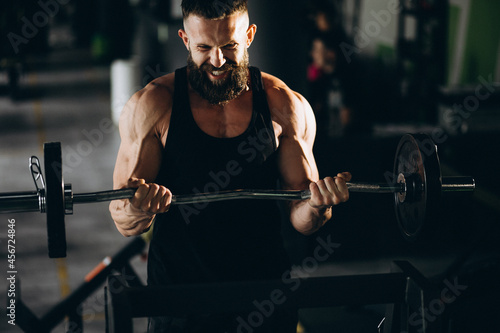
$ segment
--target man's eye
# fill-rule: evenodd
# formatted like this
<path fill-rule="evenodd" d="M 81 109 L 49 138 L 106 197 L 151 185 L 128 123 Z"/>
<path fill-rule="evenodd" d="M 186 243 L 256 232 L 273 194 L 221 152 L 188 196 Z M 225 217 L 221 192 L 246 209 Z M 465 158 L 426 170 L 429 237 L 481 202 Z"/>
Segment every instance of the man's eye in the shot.
<path fill-rule="evenodd" d="M 223 47 L 226 49 L 235 49 L 237 47 L 237 43 L 230 43 L 232 44 L 228 44 Z"/>

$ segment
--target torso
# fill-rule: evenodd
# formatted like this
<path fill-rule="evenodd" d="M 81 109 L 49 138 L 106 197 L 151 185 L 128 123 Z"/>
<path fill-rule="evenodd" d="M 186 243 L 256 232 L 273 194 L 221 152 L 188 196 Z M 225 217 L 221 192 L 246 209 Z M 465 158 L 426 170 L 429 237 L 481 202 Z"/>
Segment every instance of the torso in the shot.
<path fill-rule="evenodd" d="M 222 107 L 207 106 L 194 92 L 183 88 L 185 71 L 180 69 L 177 73 L 181 75 L 175 85 L 173 109 L 170 113 L 169 133 L 162 154 L 162 162 L 155 183 L 165 186 L 178 195 L 241 189 L 272 189 L 277 187 L 279 178 L 277 147 L 268 138 L 276 138 L 266 96 L 259 85 L 253 85 L 253 90 L 245 91 L 237 100 Z M 185 205 L 173 205 L 167 214 L 160 214 L 156 219 L 151 246 L 153 257 L 149 262 L 149 283 L 171 283 L 272 278 L 279 278 L 289 265 L 280 234 L 280 214 L 276 202 L 265 200 L 234 200 L 226 202 L 196 203 Z M 167 128 L 164 117 L 159 128 Z"/>

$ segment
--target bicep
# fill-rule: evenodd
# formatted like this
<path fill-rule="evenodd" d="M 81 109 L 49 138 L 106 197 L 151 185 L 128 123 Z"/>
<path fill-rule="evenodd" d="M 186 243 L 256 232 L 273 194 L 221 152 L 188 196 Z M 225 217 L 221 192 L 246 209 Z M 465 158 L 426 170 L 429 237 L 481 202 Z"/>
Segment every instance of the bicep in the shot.
<path fill-rule="evenodd" d="M 114 188 L 120 188 L 125 186 L 130 178 L 145 179 L 146 183 L 154 182 L 158 174 L 161 165 L 162 153 L 161 146 L 156 138 L 146 138 L 140 142 L 136 142 L 129 144 L 122 142 L 117 157 L 114 174 Z"/>
<path fill-rule="evenodd" d="M 286 189 L 306 189 L 310 182 L 319 180 L 319 175 L 313 153 L 313 148 L 316 126 L 314 116 L 311 108 L 308 102 L 299 95 L 299 101 L 295 107 L 298 108 L 292 114 L 292 120 L 287 124 L 280 142 L 280 153 L 279 166 L 281 175 L 282 187 Z"/>
<path fill-rule="evenodd" d="M 162 148 L 161 139 L 156 135 L 154 129 L 137 116 L 137 112 L 134 109 L 134 104 L 132 101 L 124 108 L 119 127 L 120 131 L 121 142 L 117 156 L 113 178 L 115 188 L 120 188 L 126 186 L 130 177 L 145 179 L 147 183 L 155 181 L 160 167 L 162 155 Z"/>

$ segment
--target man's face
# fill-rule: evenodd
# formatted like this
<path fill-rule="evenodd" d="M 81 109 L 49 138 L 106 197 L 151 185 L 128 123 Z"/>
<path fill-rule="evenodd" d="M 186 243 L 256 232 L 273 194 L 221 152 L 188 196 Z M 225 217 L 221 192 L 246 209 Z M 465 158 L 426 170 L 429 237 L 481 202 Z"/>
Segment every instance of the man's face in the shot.
<path fill-rule="evenodd" d="M 189 72 L 189 81 L 192 87 L 204 98 L 213 104 L 224 104 L 238 96 L 246 86 L 248 73 L 248 54 L 247 49 L 253 40 L 256 29 L 256 25 L 248 26 L 248 15 L 244 13 L 238 13 L 219 20 L 212 20 L 193 15 L 189 16 L 184 22 L 185 30 L 179 30 L 179 35 L 183 40 L 189 52 L 188 64 Z"/>

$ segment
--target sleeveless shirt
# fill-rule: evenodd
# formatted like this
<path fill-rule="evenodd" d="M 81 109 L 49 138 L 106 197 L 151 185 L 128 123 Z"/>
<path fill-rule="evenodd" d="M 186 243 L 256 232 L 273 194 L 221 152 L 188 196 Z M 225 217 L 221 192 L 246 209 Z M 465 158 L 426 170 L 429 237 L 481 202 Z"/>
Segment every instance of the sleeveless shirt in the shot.
<path fill-rule="evenodd" d="M 172 205 L 167 213 L 158 215 L 154 224 L 148 262 L 148 284 L 153 285 L 267 279 L 279 278 L 291 267 L 280 234 L 281 219 L 277 203 L 271 200 L 238 200 L 182 205 Z M 252 94 L 252 117 L 247 129 L 239 136 L 228 138 L 219 138 L 208 135 L 197 126 L 189 104 L 187 69 L 183 67 L 175 72 L 174 96 L 170 123 L 160 169 L 156 182 L 169 188 L 173 194 L 189 194 L 241 189 L 276 189 L 279 178 L 275 136 L 260 70 L 250 66 L 250 74 Z"/>

